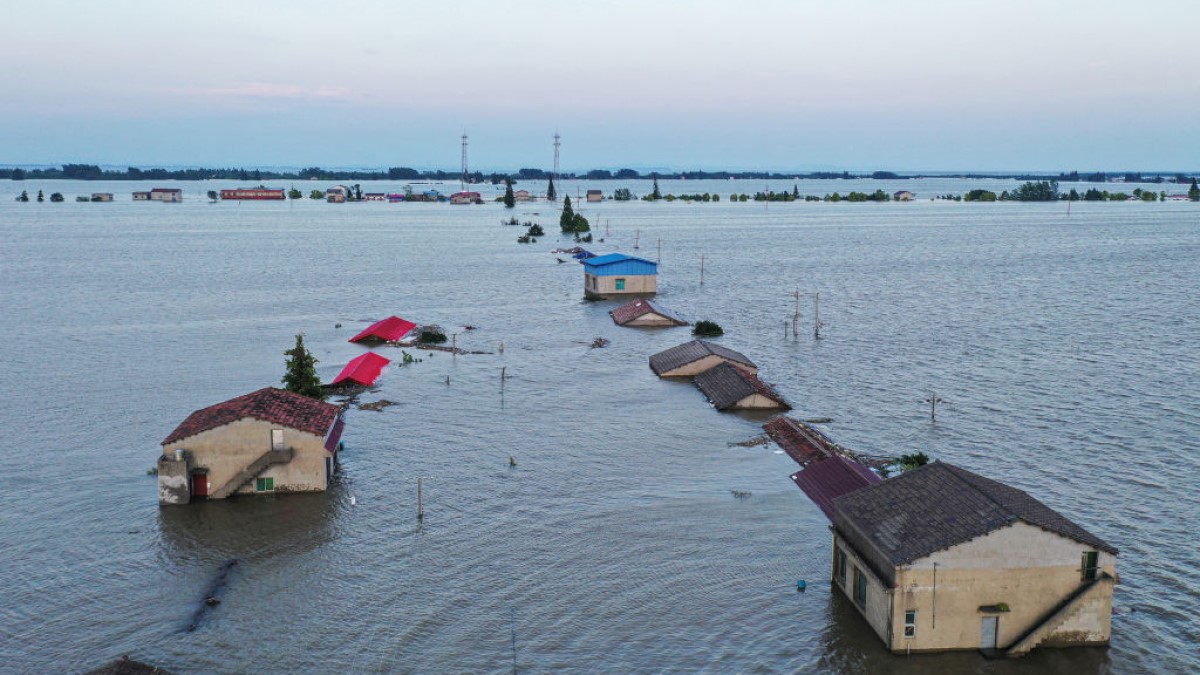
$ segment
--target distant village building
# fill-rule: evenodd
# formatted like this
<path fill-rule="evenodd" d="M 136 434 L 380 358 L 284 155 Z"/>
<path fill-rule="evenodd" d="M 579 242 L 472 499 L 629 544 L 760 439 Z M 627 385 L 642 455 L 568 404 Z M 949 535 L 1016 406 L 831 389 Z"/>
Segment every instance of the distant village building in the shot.
<path fill-rule="evenodd" d="M 695 376 L 694 382 L 710 401 L 717 410 L 786 410 L 790 409 L 784 398 L 769 385 L 745 368 L 725 362 Z"/>
<path fill-rule="evenodd" d="M 134 191 L 132 194 L 133 201 L 150 201 L 150 191 Z"/>
<path fill-rule="evenodd" d="M 113 193 L 92 193 L 91 198 L 91 202 L 113 202 Z"/>
<path fill-rule="evenodd" d="M 532 200 L 533 198 L 531 194 L 528 190 L 521 189 L 514 192 L 514 200 L 517 202 L 527 202 Z"/>
<path fill-rule="evenodd" d="M 619 298 L 624 296 L 651 295 L 657 293 L 657 263 L 640 258 L 619 253 L 614 253 L 581 260 L 584 267 L 585 296 L 594 299 L 606 299 Z"/>
<path fill-rule="evenodd" d="M 390 203 L 396 203 L 405 201 L 406 197 L 403 193 L 388 193 L 386 196 L 387 201 Z"/>
<path fill-rule="evenodd" d="M 596 189 L 592 189 L 586 191 L 586 202 L 601 202 L 603 199 L 603 194 L 601 190 Z"/>
<path fill-rule="evenodd" d="M 915 193 L 907 190 L 901 190 L 893 193 L 893 201 L 913 201 L 915 198 Z"/>
<path fill-rule="evenodd" d="M 723 363 L 727 363 L 739 366 L 752 373 L 757 373 L 757 366 L 743 354 L 728 348 L 703 340 L 694 340 L 652 355 L 649 359 L 649 365 L 653 372 L 660 377 L 693 377 Z"/>
<path fill-rule="evenodd" d="M 482 204 L 483 202 L 481 192 L 461 191 L 450 195 L 450 204 Z"/>
<path fill-rule="evenodd" d="M 350 188 L 346 186 L 338 185 L 326 189 L 326 201 L 329 203 L 342 203 L 346 202 L 350 194 Z"/>
<path fill-rule="evenodd" d="M 643 298 L 638 298 L 608 312 L 617 325 L 632 327 L 655 327 L 686 326 L 688 322 L 680 318 L 672 312 L 658 304 Z"/>
<path fill-rule="evenodd" d="M 282 189 L 275 189 L 262 187 L 254 188 L 222 189 L 220 193 L 221 200 L 285 200 L 285 191 Z"/>
<path fill-rule="evenodd" d="M 150 192 L 150 200 L 171 203 L 183 202 L 183 193 L 182 189 L 174 188 L 153 188 Z"/>
<path fill-rule="evenodd" d="M 893 653 L 974 649 L 1017 657 L 1038 646 L 1104 645 L 1110 640 L 1116 549 L 1024 492 L 946 463 L 934 462 L 891 479 L 860 487 L 832 499 L 829 510 L 833 523 L 833 580 Z M 801 471 L 800 476 L 826 466 L 827 458 Z"/>
<path fill-rule="evenodd" d="M 386 197 L 385 193 L 364 193 L 363 197 L 364 201 L 385 201 Z"/>
<path fill-rule="evenodd" d="M 324 491 L 335 470 L 335 459 L 344 425 L 337 406 L 298 394 L 274 388 L 267 388 L 193 412 L 162 442 L 162 454 L 158 461 L 159 500 L 162 505 L 185 504 L 196 498 L 221 499 L 238 494 Z"/>

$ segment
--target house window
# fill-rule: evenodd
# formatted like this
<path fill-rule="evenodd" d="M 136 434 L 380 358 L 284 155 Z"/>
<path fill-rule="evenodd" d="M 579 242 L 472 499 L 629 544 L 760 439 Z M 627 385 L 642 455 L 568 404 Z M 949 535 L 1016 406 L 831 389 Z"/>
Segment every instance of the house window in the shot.
<path fill-rule="evenodd" d="M 840 547 L 835 547 L 835 572 L 838 583 L 844 587 L 846 582 L 847 556 L 845 551 Z"/>
<path fill-rule="evenodd" d="M 621 290 L 625 290 L 625 278 L 616 278 L 615 281 L 615 289 L 619 291 Z"/>
<path fill-rule="evenodd" d="M 1091 581 L 1096 579 L 1098 566 L 1098 553 L 1095 551 L 1088 551 L 1083 554 L 1082 559 L 1082 580 L 1087 581 Z"/>
<path fill-rule="evenodd" d="M 854 587 L 853 598 L 856 604 L 861 608 L 865 608 L 867 587 L 867 579 L 865 575 L 859 568 L 854 567 Z"/>
<path fill-rule="evenodd" d="M 905 638 L 914 638 L 916 634 L 916 610 L 906 610 L 904 617 L 904 629 L 903 634 Z"/>
<path fill-rule="evenodd" d="M 273 477 L 261 477 L 256 479 L 256 491 L 261 492 L 270 492 L 274 490 Z"/>
<path fill-rule="evenodd" d="M 284 442 L 283 429 L 272 429 L 271 434 L 272 450 L 284 450 Z"/>

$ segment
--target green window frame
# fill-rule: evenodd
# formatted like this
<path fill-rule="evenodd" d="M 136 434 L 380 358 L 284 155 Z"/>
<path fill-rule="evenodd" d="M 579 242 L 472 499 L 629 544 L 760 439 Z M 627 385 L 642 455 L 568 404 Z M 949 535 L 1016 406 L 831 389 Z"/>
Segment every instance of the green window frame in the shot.
<path fill-rule="evenodd" d="M 1098 552 L 1094 551 L 1088 551 L 1083 553 L 1082 560 L 1082 580 L 1087 581 L 1095 580 L 1097 576 L 1098 566 Z"/>
<path fill-rule="evenodd" d="M 865 608 L 867 591 L 867 580 L 866 576 L 859 568 L 854 567 L 854 585 L 853 598 L 855 603 L 861 608 Z"/>
<path fill-rule="evenodd" d="M 615 278 L 615 290 L 625 290 L 625 278 Z"/>
<path fill-rule="evenodd" d="M 256 479 L 256 491 L 261 492 L 270 492 L 274 490 L 274 481 L 273 477 L 260 477 Z"/>
<path fill-rule="evenodd" d="M 838 582 L 844 587 L 846 582 L 847 560 L 847 556 L 845 550 L 840 547 L 836 547 L 835 552 L 835 571 Z"/>

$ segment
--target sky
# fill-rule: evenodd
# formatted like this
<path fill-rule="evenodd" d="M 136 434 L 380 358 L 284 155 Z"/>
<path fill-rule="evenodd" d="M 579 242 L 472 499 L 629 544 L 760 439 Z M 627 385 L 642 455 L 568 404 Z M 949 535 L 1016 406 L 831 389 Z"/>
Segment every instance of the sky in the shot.
<path fill-rule="evenodd" d="M 0 36 L 0 165 L 80 163 L 126 166 L 363 167 L 459 168 L 463 133 L 468 134 L 471 170 L 551 169 L 554 132 L 562 134 L 562 170 L 617 169 L 987 171 L 1200 170 L 1200 38 L 1200 1 L 1148 0 L 1142 3 L 1070 0 L 706 0 L 443 2 L 264 0 L 107 0 L 103 1 L 4 2 Z"/>

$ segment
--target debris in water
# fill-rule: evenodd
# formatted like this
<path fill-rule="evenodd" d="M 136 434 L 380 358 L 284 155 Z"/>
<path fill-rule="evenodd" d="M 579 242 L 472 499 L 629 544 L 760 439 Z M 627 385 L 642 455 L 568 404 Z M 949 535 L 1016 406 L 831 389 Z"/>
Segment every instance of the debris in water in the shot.
<path fill-rule="evenodd" d="M 381 399 L 381 400 L 358 405 L 358 410 L 379 411 L 389 406 L 397 405 L 397 403 L 386 399 Z"/>
<path fill-rule="evenodd" d="M 731 494 L 738 499 L 744 499 L 748 498 L 753 495 L 750 491 L 736 490 L 731 490 Z"/>
<path fill-rule="evenodd" d="M 611 343 L 608 339 L 601 337 L 596 337 L 590 344 L 590 348 L 601 348 L 605 347 Z"/>
<path fill-rule="evenodd" d="M 767 445 L 770 441 L 769 437 L 765 435 L 760 435 L 744 441 L 727 443 L 729 447 L 753 447 Z"/>
<path fill-rule="evenodd" d="M 510 455 L 509 460 L 509 464 L 510 468 L 514 468 L 518 465 L 514 457 Z"/>
<path fill-rule="evenodd" d="M 203 595 L 203 601 L 193 615 L 192 619 L 185 632 L 191 632 L 198 628 L 210 610 L 220 604 L 219 595 L 226 585 L 230 572 L 238 563 L 237 559 L 231 559 L 222 565 Z"/>

